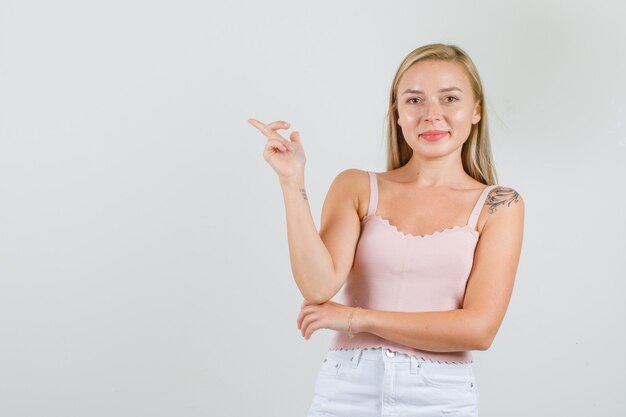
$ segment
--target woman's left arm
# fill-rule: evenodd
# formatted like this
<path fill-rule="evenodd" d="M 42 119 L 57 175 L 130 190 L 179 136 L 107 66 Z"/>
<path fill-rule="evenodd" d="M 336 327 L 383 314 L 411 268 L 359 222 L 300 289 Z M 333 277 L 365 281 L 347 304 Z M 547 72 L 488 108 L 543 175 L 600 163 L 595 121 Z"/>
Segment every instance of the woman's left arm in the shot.
<path fill-rule="evenodd" d="M 501 193 L 501 198 L 515 196 L 507 201 L 491 201 L 489 217 L 481 233 L 474 255 L 474 261 L 467 285 L 462 309 L 446 311 L 420 312 L 399 312 L 359 309 L 355 313 L 352 320 L 353 333 L 368 332 L 389 340 L 421 350 L 440 352 L 468 350 L 486 350 L 490 347 L 503 320 L 513 291 L 515 277 L 520 257 L 523 237 L 524 217 L 524 201 L 513 189 L 502 187 L 512 193 Z"/>
<path fill-rule="evenodd" d="M 359 309 L 354 312 L 351 324 L 353 333 L 367 332 L 391 341 L 420 350 L 439 352 L 451 352 L 467 350 L 486 350 L 490 347 L 503 320 L 511 297 L 522 246 L 524 219 L 524 201 L 513 189 L 502 187 L 506 192 L 497 193 L 497 201 L 490 200 L 489 217 L 481 233 L 474 255 L 474 260 L 467 284 L 462 308 L 448 311 L 405 312 Z M 330 301 L 319 306 L 304 302 L 298 318 L 298 326 L 306 340 L 319 328 L 327 328 L 338 331 L 347 331 L 347 317 L 353 308 Z"/>

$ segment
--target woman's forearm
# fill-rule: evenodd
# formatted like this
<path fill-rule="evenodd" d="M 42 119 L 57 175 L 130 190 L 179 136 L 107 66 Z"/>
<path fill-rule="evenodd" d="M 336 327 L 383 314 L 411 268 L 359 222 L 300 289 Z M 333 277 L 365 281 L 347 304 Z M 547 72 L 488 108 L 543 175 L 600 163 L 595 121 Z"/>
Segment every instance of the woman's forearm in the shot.
<path fill-rule="evenodd" d="M 332 290 L 334 267 L 332 258 L 321 238 L 313 220 L 304 182 L 304 174 L 294 178 L 286 180 L 280 179 L 285 205 L 289 249 L 292 272 L 297 285 L 304 298 L 308 301 L 316 304 L 325 301 L 327 296 Z"/>
<path fill-rule="evenodd" d="M 357 309 L 353 317 L 352 324 L 355 333 L 364 332 L 371 333 L 388 340 L 417 349 L 438 352 L 448 352 L 468 350 L 486 350 L 490 344 L 483 328 L 481 319 L 472 311 L 460 309 L 445 311 L 421 312 L 401 312 L 363 309 Z"/>

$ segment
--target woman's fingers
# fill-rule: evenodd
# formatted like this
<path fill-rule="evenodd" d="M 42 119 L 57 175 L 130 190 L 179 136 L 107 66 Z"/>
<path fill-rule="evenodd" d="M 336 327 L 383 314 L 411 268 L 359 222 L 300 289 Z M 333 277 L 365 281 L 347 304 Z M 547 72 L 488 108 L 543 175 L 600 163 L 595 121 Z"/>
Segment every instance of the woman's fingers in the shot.
<path fill-rule="evenodd" d="M 301 330 L 302 322 L 304 318 L 305 314 L 301 311 L 298 316 L 297 321 L 297 327 L 300 331 Z"/>
<path fill-rule="evenodd" d="M 300 327 L 301 333 L 304 338 L 307 339 L 309 338 L 311 333 L 312 333 L 313 327 L 313 322 L 315 322 L 316 318 L 317 317 L 313 314 L 308 314 L 303 320 Z"/>
<path fill-rule="evenodd" d="M 275 130 L 281 129 L 285 129 L 289 127 L 289 123 L 282 121 L 277 121 L 270 123 L 267 125 L 255 119 L 251 118 L 247 121 L 258 129 L 268 138 L 277 137 L 282 137 Z"/>
<path fill-rule="evenodd" d="M 267 144 L 271 147 L 284 151 L 293 150 L 293 147 L 287 144 L 287 146 L 284 142 L 277 139 L 268 139 L 268 140 Z"/>
<path fill-rule="evenodd" d="M 255 119 L 251 118 L 247 121 L 261 131 L 269 140 L 275 140 L 280 142 L 284 148 L 272 146 L 283 150 L 293 150 L 293 146 L 292 146 L 290 141 L 282 137 L 276 130 L 281 129 L 286 129 L 290 126 L 288 122 L 280 121 L 276 121 L 271 123 L 267 125 Z"/>
<path fill-rule="evenodd" d="M 300 329 L 302 325 L 302 321 L 308 312 L 308 310 L 301 309 L 301 310 L 298 315 L 297 319 L 297 323 L 298 329 Z"/>

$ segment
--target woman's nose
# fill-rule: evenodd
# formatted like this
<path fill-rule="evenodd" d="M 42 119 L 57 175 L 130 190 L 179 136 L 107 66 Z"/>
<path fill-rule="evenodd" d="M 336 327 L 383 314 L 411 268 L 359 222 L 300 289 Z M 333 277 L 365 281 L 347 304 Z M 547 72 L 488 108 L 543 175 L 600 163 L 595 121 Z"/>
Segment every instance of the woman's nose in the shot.
<path fill-rule="evenodd" d="M 427 104 L 426 105 L 426 113 L 425 115 L 427 120 L 432 120 L 436 119 L 437 120 L 441 119 L 441 108 L 439 104 L 439 103 L 431 101 Z"/>

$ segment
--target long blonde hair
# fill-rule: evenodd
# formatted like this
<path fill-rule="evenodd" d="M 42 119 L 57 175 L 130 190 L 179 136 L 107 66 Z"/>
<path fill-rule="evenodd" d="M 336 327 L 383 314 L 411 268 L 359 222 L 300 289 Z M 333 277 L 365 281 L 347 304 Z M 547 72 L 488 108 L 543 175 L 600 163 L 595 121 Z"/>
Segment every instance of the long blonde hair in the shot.
<path fill-rule="evenodd" d="M 461 154 L 463 167 L 466 173 L 478 181 L 487 185 L 495 185 L 498 181 L 492 156 L 483 88 L 478 72 L 473 62 L 461 48 L 455 45 L 438 43 L 422 46 L 409 53 L 404 59 L 397 70 L 391 87 L 389 99 L 389 108 L 385 119 L 387 142 L 387 171 L 392 170 L 407 164 L 413 152 L 406 142 L 398 123 L 397 98 L 397 92 L 399 81 L 409 67 L 419 61 L 427 59 L 433 59 L 458 62 L 463 65 L 468 75 L 475 99 L 479 104 L 481 117 L 480 121 L 472 126 L 468 139 L 463 145 Z"/>

